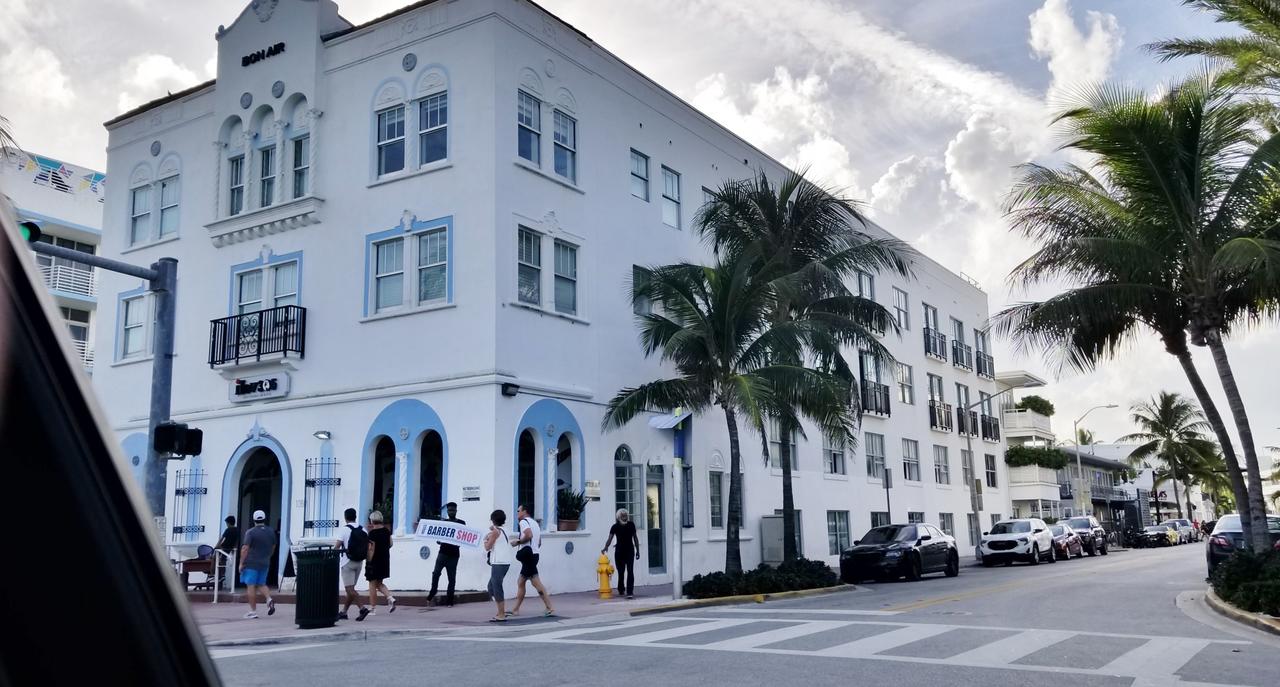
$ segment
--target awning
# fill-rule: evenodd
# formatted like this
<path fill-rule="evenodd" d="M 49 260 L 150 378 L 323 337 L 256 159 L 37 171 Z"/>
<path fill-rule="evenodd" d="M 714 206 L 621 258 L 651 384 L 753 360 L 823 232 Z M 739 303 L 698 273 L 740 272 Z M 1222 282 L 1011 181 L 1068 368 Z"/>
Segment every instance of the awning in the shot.
<path fill-rule="evenodd" d="M 663 415 L 649 418 L 649 427 L 657 429 L 673 429 L 683 421 L 691 416 L 692 412 L 684 412 L 679 414 Z"/>

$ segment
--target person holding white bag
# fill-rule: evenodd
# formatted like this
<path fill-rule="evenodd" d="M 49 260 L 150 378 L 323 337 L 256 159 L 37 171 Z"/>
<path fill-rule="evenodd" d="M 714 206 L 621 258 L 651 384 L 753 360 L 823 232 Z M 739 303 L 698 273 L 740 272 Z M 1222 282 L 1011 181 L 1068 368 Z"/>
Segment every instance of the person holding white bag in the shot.
<path fill-rule="evenodd" d="M 513 551 L 507 534 L 503 528 L 507 519 L 504 510 L 496 510 L 491 513 L 491 527 L 483 543 L 483 547 L 487 553 L 487 559 L 491 569 L 490 579 L 487 589 L 496 604 L 497 614 L 488 622 L 506 622 L 506 615 L 504 589 L 504 579 L 514 559 Z"/>

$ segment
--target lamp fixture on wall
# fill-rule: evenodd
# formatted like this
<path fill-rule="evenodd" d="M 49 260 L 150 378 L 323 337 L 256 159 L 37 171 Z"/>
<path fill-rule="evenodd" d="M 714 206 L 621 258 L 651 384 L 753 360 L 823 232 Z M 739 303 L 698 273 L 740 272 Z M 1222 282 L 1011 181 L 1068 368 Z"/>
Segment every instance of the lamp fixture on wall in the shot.
<path fill-rule="evenodd" d="M 327 441 L 331 439 L 332 435 L 330 431 L 326 430 L 318 430 L 313 433 L 313 436 L 319 440 L 323 441 Z"/>
<path fill-rule="evenodd" d="M 503 396 L 512 397 L 516 396 L 520 390 L 520 386 L 514 383 L 503 383 L 501 386 L 501 392 Z"/>

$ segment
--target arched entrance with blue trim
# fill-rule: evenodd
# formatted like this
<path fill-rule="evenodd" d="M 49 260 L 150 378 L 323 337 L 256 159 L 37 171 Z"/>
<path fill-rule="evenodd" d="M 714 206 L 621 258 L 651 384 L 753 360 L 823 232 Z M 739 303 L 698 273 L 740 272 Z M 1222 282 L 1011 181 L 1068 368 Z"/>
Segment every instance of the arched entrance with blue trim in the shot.
<path fill-rule="evenodd" d="M 359 512 L 362 518 L 379 502 L 389 497 L 394 500 L 393 512 L 382 514 L 390 521 L 396 534 L 410 532 L 419 518 L 438 516 L 448 495 L 448 448 L 447 435 L 439 415 L 427 404 L 417 399 L 401 399 L 391 403 L 376 416 L 367 433 L 362 454 Z"/>
<path fill-rule="evenodd" d="M 560 401 L 553 399 L 540 399 L 526 409 L 516 428 L 513 450 L 513 490 L 512 513 L 523 501 L 534 500 L 534 517 L 543 523 L 544 528 L 552 529 L 555 522 L 554 508 L 558 491 L 562 489 L 582 490 L 585 483 L 585 444 L 582 431 L 572 412 Z M 581 520 L 585 526 L 586 514 L 582 513 Z"/>
<path fill-rule="evenodd" d="M 255 509 L 262 509 L 267 514 L 267 524 L 277 531 L 279 542 L 268 574 L 269 582 L 278 581 L 289 549 L 290 515 L 292 472 L 287 453 L 281 443 L 255 424 L 250 436 L 237 447 L 227 465 L 223 479 L 220 521 L 228 514 L 235 515 L 242 532 L 253 526 L 251 515 Z"/>

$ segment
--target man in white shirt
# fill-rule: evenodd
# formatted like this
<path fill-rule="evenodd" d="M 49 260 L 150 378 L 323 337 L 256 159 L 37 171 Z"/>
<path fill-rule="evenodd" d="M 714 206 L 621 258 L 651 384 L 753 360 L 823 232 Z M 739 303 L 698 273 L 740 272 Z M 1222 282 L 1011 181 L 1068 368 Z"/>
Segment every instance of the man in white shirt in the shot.
<path fill-rule="evenodd" d="M 540 556 L 541 534 L 539 524 L 533 518 L 527 506 L 521 504 L 517 510 L 519 536 L 511 545 L 517 548 L 516 559 L 521 565 L 518 580 L 516 602 L 512 610 L 506 615 L 517 616 L 524 600 L 526 591 L 526 581 L 531 582 L 545 606 L 544 616 L 555 615 L 549 596 L 539 577 L 537 566 Z"/>
<path fill-rule="evenodd" d="M 340 572 L 346 595 L 344 607 L 337 617 L 341 620 L 349 620 L 348 611 L 352 604 L 359 602 L 355 587 L 363 566 L 369 555 L 369 537 L 357 522 L 357 511 L 353 508 L 347 508 L 344 513 L 346 523 L 341 529 L 341 535 L 336 544 L 337 548 L 343 551 Z M 363 619 L 370 611 L 361 603 L 359 609 L 359 618 Z"/>

